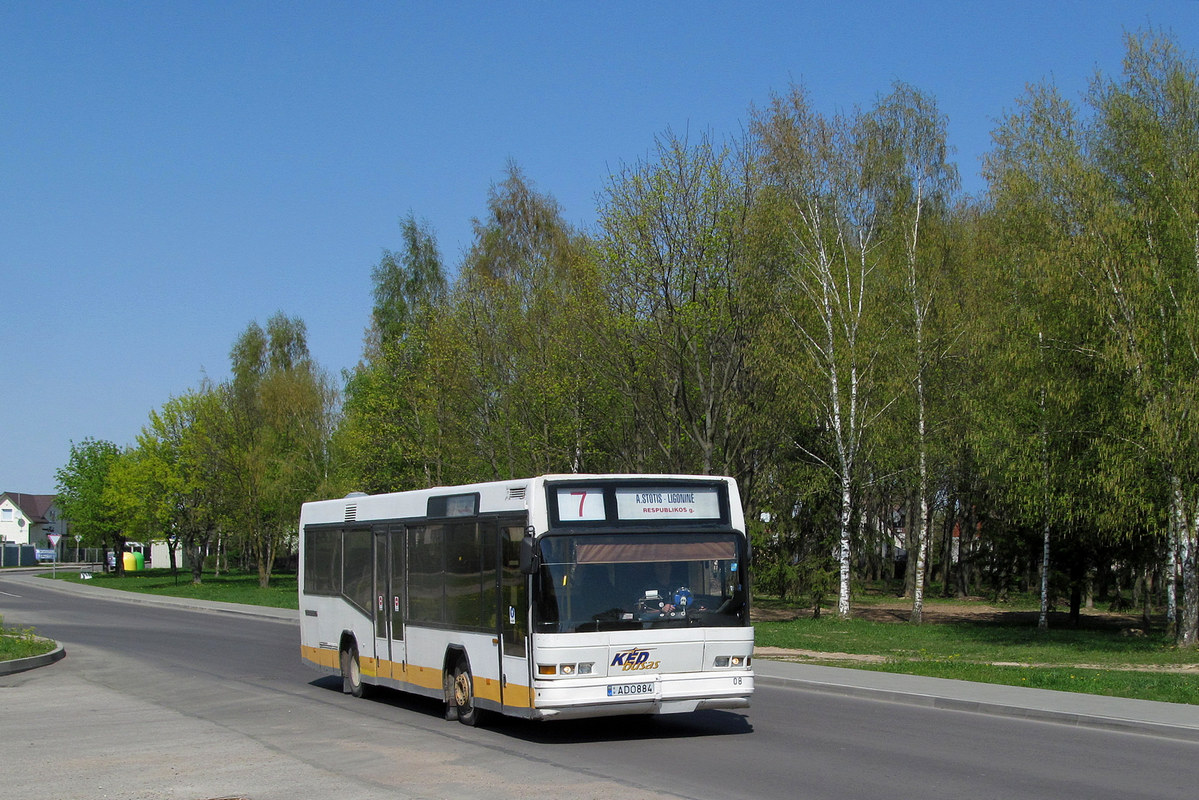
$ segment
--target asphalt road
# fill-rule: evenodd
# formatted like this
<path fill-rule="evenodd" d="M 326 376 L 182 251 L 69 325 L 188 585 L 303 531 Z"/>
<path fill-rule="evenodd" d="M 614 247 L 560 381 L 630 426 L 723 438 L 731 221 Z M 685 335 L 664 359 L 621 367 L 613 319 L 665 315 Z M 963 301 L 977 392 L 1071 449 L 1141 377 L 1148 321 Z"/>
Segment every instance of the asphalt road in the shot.
<path fill-rule="evenodd" d="M 759 686 L 749 711 L 540 724 L 493 718 L 487 727 L 472 729 L 442 720 L 439 704 L 387 691 L 362 701 L 340 694 L 340 681 L 321 677 L 301 664 L 295 624 L 84 598 L 0 578 L 0 613 L 7 624 L 30 625 L 67 646 L 67 659 L 49 667 L 0 679 L 0 799 L 123 798 L 281 798 L 525 798 L 832 798 L 1121 798 L 1193 798 L 1199 785 L 1199 744 L 1129 734 L 874 701 L 776 686 Z"/>

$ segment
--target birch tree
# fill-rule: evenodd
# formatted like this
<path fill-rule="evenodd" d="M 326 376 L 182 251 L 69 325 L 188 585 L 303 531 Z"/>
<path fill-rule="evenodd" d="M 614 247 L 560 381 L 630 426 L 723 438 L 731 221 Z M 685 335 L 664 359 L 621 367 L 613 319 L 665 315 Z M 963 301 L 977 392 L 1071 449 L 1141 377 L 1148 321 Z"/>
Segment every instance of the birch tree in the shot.
<path fill-rule="evenodd" d="M 317 495 L 329 477 L 329 442 L 332 435 L 334 396 L 327 379 L 308 352 L 306 328 L 302 320 L 279 313 L 270 318 L 265 329 L 252 322 L 236 341 L 231 351 L 232 379 L 228 389 L 229 422 L 222 434 L 221 450 L 224 468 L 230 481 L 230 512 L 257 567 L 259 582 L 264 588 L 269 584 L 275 555 L 293 534 L 301 503 Z"/>
<path fill-rule="evenodd" d="M 787 96 L 776 96 L 768 109 L 757 114 L 752 127 L 760 144 L 766 190 L 777 197 L 784 213 L 786 292 L 781 313 L 788 336 L 779 341 L 780 359 L 790 365 L 789 378 L 816 411 L 820 432 L 828 447 L 821 452 L 799 441 L 794 444 L 835 476 L 839 494 L 838 533 L 838 615 L 847 618 L 850 612 L 853 520 L 866 432 L 881 410 L 874 373 L 880 347 L 883 300 L 876 248 L 880 225 L 877 187 L 870 182 L 868 131 L 860 112 L 826 118 L 814 110 L 804 90 L 795 87 Z"/>
<path fill-rule="evenodd" d="M 1084 265 L 1101 312 L 1112 331 L 1110 354 L 1128 371 L 1140 404 L 1140 441 L 1168 487 L 1171 549 L 1183 587 L 1177 623 L 1177 643 L 1188 648 L 1199 645 L 1199 576 L 1196 551 L 1199 544 L 1199 422 L 1194 411 L 1199 400 L 1199 70 L 1193 57 L 1182 53 L 1171 37 L 1151 32 L 1128 36 L 1121 79 L 1096 78 L 1090 98 L 1097 114 L 1090 141 L 1110 204 L 1095 220 Z"/>
<path fill-rule="evenodd" d="M 402 247 L 397 251 L 386 250 L 372 272 L 372 292 L 374 303 L 362 361 L 347 378 L 343 425 L 338 429 L 338 443 L 345 455 L 346 483 L 362 491 L 381 492 L 435 485 L 442 481 L 441 469 L 445 422 L 444 393 L 453 389 L 441 381 L 427 379 L 430 369 L 439 364 L 431 346 L 437 316 L 446 312 L 447 281 L 436 239 L 431 228 L 410 213 L 401 221 Z"/>
<path fill-rule="evenodd" d="M 1067 553 L 1066 543 L 1093 517 L 1099 438 L 1104 435 L 1108 375 L 1097 361 L 1097 342 L 1106 334 L 1080 298 L 1086 293 L 1079 280 L 1080 235 L 1093 216 L 1094 181 L 1078 136 L 1082 127 L 1075 108 L 1050 85 L 1031 86 L 1015 111 L 1004 118 L 994 135 L 996 146 L 984 161 L 993 206 L 992 233 L 1001 246 L 989 262 L 987 275 L 994 303 L 990 305 L 993 367 L 987 382 L 988 404 L 998 410 L 981 433 L 992 468 L 1007 488 L 1005 494 L 1021 523 L 1039 530 L 1040 594 L 1039 628 L 1047 628 L 1054 552 Z"/>
<path fill-rule="evenodd" d="M 956 168 L 948 161 L 947 119 L 939 112 L 934 98 L 899 82 L 866 117 L 870 145 L 879 152 L 870 161 L 875 171 L 873 179 L 882 185 L 884 214 L 898 239 L 910 318 L 910 373 L 916 413 L 917 508 L 908 524 L 916 524 L 916 559 L 911 623 L 921 623 L 930 540 L 928 378 L 934 343 L 929 341 L 929 324 L 935 296 L 937 252 L 928 243 L 930 220 L 941 214 L 957 184 Z"/>
<path fill-rule="evenodd" d="M 1051 455 L 1054 430 L 1043 393 L 1041 443 L 1047 543 L 1053 504 L 1049 465 L 1089 463 L 1122 509 L 1136 510 L 1142 520 L 1130 523 L 1128 515 L 1080 511 L 1086 483 L 1076 481 L 1065 523 L 1071 516 L 1119 521 L 1127 527 L 1116 532 L 1126 539 L 1168 515 L 1153 511 L 1153 504 L 1170 505 L 1170 526 L 1184 587 L 1177 637 L 1182 646 L 1195 646 L 1199 611 L 1199 583 L 1195 571 L 1195 522 L 1199 504 L 1199 429 L 1192 410 L 1199 395 L 1199 121 L 1199 85 L 1193 60 L 1184 58 L 1170 39 L 1150 33 L 1129 37 L 1122 79 L 1096 78 L 1087 100 L 1092 116 L 1083 118 L 1050 87 L 1035 88 L 1001 129 L 992 179 L 996 198 L 1024 195 L 1024 205 L 1037 211 L 1024 218 L 1052 228 L 1051 244 L 1040 251 L 1043 277 L 1060 282 L 1056 291 L 1039 292 L 1057 301 L 1052 313 L 1039 318 L 1040 353 L 1086 351 L 1092 365 L 1085 395 L 1071 401 L 1096 408 L 1111 422 L 1092 429 L 1104 441 L 1101 458 L 1084 461 L 1076 452 L 1057 460 Z M 1141 471 L 1125 463 L 1132 456 L 1154 469 L 1164 490 L 1156 491 L 1128 477 Z M 1124 402 L 1117 418 L 1111 405 L 1100 409 L 1107 394 Z M 1084 385 L 1082 381 L 1060 381 L 1043 382 L 1044 389 Z M 1062 329 L 1061 321 L 1080 321 L 1073 330 Z"/>

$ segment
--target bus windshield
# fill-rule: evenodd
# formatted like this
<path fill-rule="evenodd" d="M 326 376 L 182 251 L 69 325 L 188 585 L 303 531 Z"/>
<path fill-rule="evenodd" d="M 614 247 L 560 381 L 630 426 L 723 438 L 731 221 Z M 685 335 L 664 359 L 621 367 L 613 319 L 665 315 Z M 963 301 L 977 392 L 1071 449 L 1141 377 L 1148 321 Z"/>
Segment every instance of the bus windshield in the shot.
<path fill-rule="evenodd" d="M 620 534 L 550 535 L 541 540 L 541 570 L 535 581 L 535 628 L 542 632 L 572 632 L 691 626 L 740 626 L 749 624 L 742 538 L 734 534 Z"/>

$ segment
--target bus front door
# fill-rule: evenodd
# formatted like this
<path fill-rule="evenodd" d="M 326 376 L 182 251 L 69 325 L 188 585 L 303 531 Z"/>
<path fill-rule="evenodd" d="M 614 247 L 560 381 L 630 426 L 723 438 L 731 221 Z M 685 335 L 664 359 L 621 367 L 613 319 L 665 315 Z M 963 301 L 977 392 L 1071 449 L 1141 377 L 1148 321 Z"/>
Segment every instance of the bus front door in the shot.
<path fill-rule="evenodd" d="M 526 521 L 522 519 L 516 524 L 500 523 L 500 537 L 501 555 L 499 613 L 502 702 L 506 710 L 518 716 L 529 716 L 533 706 L 532 679 L 529 663 L 528 640 L 529 608 L 526 576 L 520 571 L 520 545 L 525 532 Z"/>

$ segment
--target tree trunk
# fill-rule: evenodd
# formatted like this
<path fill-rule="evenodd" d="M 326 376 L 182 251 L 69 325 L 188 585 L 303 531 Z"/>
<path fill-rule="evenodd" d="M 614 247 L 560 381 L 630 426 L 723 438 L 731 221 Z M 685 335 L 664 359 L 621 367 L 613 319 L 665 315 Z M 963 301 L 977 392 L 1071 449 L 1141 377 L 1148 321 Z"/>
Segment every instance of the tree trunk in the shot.
<path fill-rule="evenodd" d="M 913 592 L 913 604 L 910 622 L 914 624 L 921 624 L 922 620 L 923 601 L 928 557 L 930 546 L 927 524 L 928 512 L 928 503 L 922 486 L 919 502 L 920 506 L 920 512 L 916 538 L 917 549 Z M 923 471 L 925 454 L 921 452 L 921 466 Z"/>
<path fill-rule="evenodd" d="M 1153 565 L 1147 564 L 1143 567 L 1142 590 L 1142 627 L 1147 635 L 1151 629 L 1152 625 L 1153 570 Z"/>
<path fill-rule="evenodd" d="M 1047 518 L 1043 528 L 1043 543 L 1040 573 L 1040 610 L 1037 627 L 1041 630 L 1048 630 L 1049 595 L 1050 557 L 1050 539 L 1051 529 Z"/>
<path fill-rule="evenodd" d="M 839 559 L 839 585 L 838 614 L 841 619 L 847 619 L 850 615 L 850 603 L 851 529 L 852 496 L 850 479 L 848 473 L 843 472 L 841 482 L 840 544 Z"/>
<path fill-rule="evenodd" d="M 1048 624 L 1050 548 L 1051 525 L 1050 520 L 1050 473 L 1046 411 L 1046 389 L 1042 388 L 1040 396 L 1042 466 L 1043 488 L 1043 543 L 1041 565 L 1041 583 L 1040 590 L 1041 598 L 1038 630 L 1047 630 Z M 1043 344 L 1042 334 L 1038 333 L 1039 346 Z"/>
<path fill-rule="evenodd" d="M 257 567 L 259 587 L 264 589 L 268 588 L 271 576 L 275 551 L 275 538 L 269 530 L 264 530 L 259 533 Z"/>
<path fill-rule="evenodd" d="M 116 573 L 118 577 L 124 577 L 125 572 L 124 565 L 124 558 L 125 548 L 127 541 L 126 537 L 122 536 L 115 536 L 115 557 L 114 561 Z"/>
<path fill-rule="evenodd" d="M 204 556 L 204 549 L 202 544 L 198 542 L 192 537 L 185 541 L 185 549 L 188 559 L 188 565 L 191 573 L 193 585 L 199 585 L 202 581 L 202 572 Z"/>
<path fill-rule="evenodd" d="M 958 581 L 957 575 L 960 559 L 954 556 L 960 554 L 960 538 L 958 539 L 959 551 L 956 555 L 954 549 L 954 538 L 953 534 L 954 526 L 957 521 L 957 500 L 950 502 L 946 509 L 942 530 L 943 534 L 943 566 L 942 577 L 943 581 L 941 597 L 949 598 L 953 590 L 952 585 Z"/>
<path fill-rule="evenodd" d="M 1186 514 L 1186 525 L 1180 533 L 1180 563 L 1182 582 L 1182 602 L 1179 610 L 1177 644 L 1181 648 L 1192 648 L 1199 647 L 1199 572 L 1197 572 L 1196 521 L 1190 514 Z"/>
<path fill-rule="evenodd" d="M 1184 525 L 1184 515 L 1182 499 L 1181 482 L 1177 475 L 1172 475 L 1170 480 L 1171 484 L 1171 518 L 1168 527 L 1167 582 L 1167 605 L 1166 614 L 1168 634 L 1177 638 L 1179 631 L 1178 621 L 1177 592 L 1179 555 Z"/>
<path fill-rule="evenodd" d="M 906 552 L 906 558 L 904 578 L 903 597 L 910 600 L 914 599 L 915 593 L 916 570 L 918 558 L 918 527 L 914 521 L 916 502 L 915 498 L 908 498 L 906 502 L 904 533 L 904 545 Z"/>
<path fill-rule="evenodd" d="M 1081 623 L 1082 585 L 1078 582 L 1073 582 L 1071 586 L 1069 616 L 1070 624 L 1074 627 L 1079 627 Z"/>
<path fill-rule="evenodd" d="M 1078 627 L 1081 622 L 1081 612 L 1084 584 L 1086 580 L 1086 562 L 1077 552 L 1070 566 L 1070 605 L 1069 614 L 1070 624 L 1074 627 Z"/>
<path fill-rule="evenodd" d="M 919 517 L 917 523 L 917 548 L 913 594 L 913 604 L 910 620 L 911 624 L 921 624 L 927 564 L 930 548 L 928 521 L 929 514 L 926 427 L 926 406 L 924 380 L 924 322 L 927 306 L 922 306 L 917 277 L 916 249 L 922 204 L 922 194 L 918 190 L 916 202 L 916 216 L 908 251 L 909 273 L 909 285 L 914 313 L 915 351 L 916 362 L 915 383 L 917 407 L 918 485 L 917 489 Z"/>

